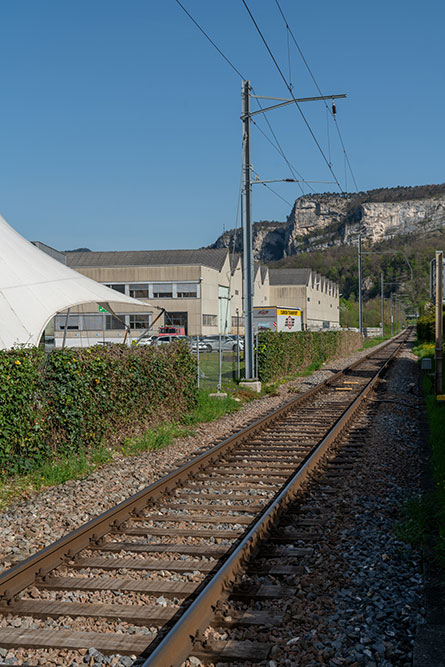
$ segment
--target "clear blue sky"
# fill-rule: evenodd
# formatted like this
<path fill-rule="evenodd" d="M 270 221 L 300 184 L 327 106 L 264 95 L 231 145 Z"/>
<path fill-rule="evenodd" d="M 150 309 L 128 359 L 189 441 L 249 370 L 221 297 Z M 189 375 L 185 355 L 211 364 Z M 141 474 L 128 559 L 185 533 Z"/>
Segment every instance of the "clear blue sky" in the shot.
<path fill-rule="evenodd" d="M 223 229 L 235 226 L 241 164 L 240 80 L 173 0 L 93 0 L 5 0 L 1 1 L 0 213 L 24 236 L 63 249 L 87 246 L 94 250 L 201 247 L 214 241 Z M 359 189 L 444 182 L 445 114 L 443 27 L 445 23 L 445 5 L 438 0 L 375 0 L 366 3 L 349 0 L 303 2 L 279 0 L 295 36 L 324 94 L 346 93 L 348 98 L 337 102 L 338 121 Z M 289 94 L 240 0 L 183 0 L 184 5 L 260 94 L 283 97 Z M 289 160 L 306 179 L 331 180 L 329 171 L 294 105 L 269 113 L 269 120 Z M 287 78 L 289 73 L 286 31 L 274 0 L 249 0 L 248 4 Z M 252 164 L 264 179 L 290 177 L 287 165 L 254 126 L 252 133 Z M 254 188 L 253 219 L 285 220 L 291 206 L 257 184 Z M 290 51 L 292 81 L 297 98 L 318 94 L 293 44 Z M 321 102 L 305 103 L 305 113 L 325 153 L 329 153 L 326 110 Z M 335 172 L 345 190 L 354 190 L 350 173 L 345 181 L 344 158 L 331 122 L 330 151 Z M 296 184 L 274 184 L 274 189 L 291 204 L 301 192 Z M 337 191 L 334 185 L 320 186 L 317 190 Z M 268 133 L 267 125 L 259 118 L 260 127 Z"/>

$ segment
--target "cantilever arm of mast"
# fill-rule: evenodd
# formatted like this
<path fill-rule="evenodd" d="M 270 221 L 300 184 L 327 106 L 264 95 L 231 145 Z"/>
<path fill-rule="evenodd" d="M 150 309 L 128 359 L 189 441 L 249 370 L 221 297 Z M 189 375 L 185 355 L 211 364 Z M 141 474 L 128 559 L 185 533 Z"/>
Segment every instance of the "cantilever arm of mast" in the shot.
<path fill-rule="evenodd" d="M 285 178 L 283 179 L 261 180 L 260 179 L 252 180 L 250 185 L 259 184 L 263 184 L 279 182 L 302 183 L 315 183 L 332 184 L 336 183 L 332 181 L 317 181 L 313 180 L 297 179 Z"/>
<path fill-rule="evenodd" d="M 251 117 L 255 115 L 279 108 L 295 102 L 297 103 L 304 102 L 324 100 L 330 100 L 342 98 L 346 98 L 348 96 L 345 94 L 338 94 L 336 95 L 318 96 L 314 97 L 300 98 L 294 98 L 290 99 L 282 98 L 270 97 L 251 95 L 252 98 L 259 99 L 280 100 L 282 103 L 275 105 L 262 109 L 252 112 L 248 115 Z"/>

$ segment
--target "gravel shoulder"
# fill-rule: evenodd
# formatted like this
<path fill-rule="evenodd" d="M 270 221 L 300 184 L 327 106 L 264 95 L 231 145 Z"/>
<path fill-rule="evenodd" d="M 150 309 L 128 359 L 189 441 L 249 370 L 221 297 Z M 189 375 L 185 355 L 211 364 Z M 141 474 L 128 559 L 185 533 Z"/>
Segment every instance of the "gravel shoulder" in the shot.
<path fill-rule="evenodd" d="M 324 367 L 310 376 L 297 378 L 278 387 L 278 395 L 254 400 L 243 405 L 239 412 L 231 414 L 213 422 L 199 425 L 195 429 L 196 435 L 175 440 L 170 446 L 156 452 L 150 451 L 135 457 L 117 458 L 82 479 L 69 481 L 61 485 L 33 493 L 31 497 L 15 500 L 0 515 L 0 532 L 2 539 L 0 546 L 0 572 L 21 561 L 152 483 L 164 475 L 168 469 L 177 465 L 185 458 L 191 457 L 196 451 L 212 445 L 295 397 L 296 393 L 305 391 L 366 354 L 370 350 L 361 350 L 348 357 L 327 362 Z"/>
<path fill-rule="evenodd" d="M 272 642 L 273 646 L 269 659 L 260 663 L 261 667 L 311 667 L 326 666 L 408 667 L 413 664 L 413 649 L 416 630 L 423 627 L 425 617 L 421 551 L 400 541 L 397 534 L 397 525 L 402 520 L 401 509 L 407 500 L 421 493 L 424 451 L 423 444 L 423 402 L 418 383 L 419 375 L 417 358 L 406 349 L 394 363 L 377 390 L 370 397 L 344 442 L 362 442 L 360 456 L 354 461 L 348 474 L 335 481 L 321 474 L 310 483 L 305 494 L 293 507 L 294 525 L 286 522 L 286 531 L 301 533 L 300 520 L 317 518 L 323 521 L 316 540 L 298 545 L 312 547 L 309 554 L 298 559 L 298 574 L 278 578 L 280 584 L 297 591 L 291 598 L 255 604 L 262 611 L 284 613 L 284 622 L 280 627 L 230 631 L 230 639 Z M 271 575 L 261 575 L 260 582 L 265 584 L 278 583 Z M 286 557 L 279 559 L 280 565 L 287 565 Z"/>

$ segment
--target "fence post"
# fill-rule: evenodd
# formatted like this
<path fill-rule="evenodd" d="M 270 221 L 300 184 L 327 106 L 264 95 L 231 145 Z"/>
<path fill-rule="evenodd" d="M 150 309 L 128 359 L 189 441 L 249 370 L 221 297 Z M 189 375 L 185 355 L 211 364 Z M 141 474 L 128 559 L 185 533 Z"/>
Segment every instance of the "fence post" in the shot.
<path fill-rule="evenodd" d="M 219 369 L 218 386 L 217 388 L 218 392 L 221 391 L 222 381 L 222 341 L 221 332 L 219 335 Z"/>
<path fill-rule="evenodd" d="M 196 337 L 197 347 L 197 384 L 198 390 L 200 387 L 200 366 L 199 347 L 199 336 Z"/>
<path fill-rule="evenodd" d="M 436 394 L 442 394 L 442 387 L 443 341 L 443 251 L 436 251 L 436 288 L 435 319 L 435 376 Z"/>

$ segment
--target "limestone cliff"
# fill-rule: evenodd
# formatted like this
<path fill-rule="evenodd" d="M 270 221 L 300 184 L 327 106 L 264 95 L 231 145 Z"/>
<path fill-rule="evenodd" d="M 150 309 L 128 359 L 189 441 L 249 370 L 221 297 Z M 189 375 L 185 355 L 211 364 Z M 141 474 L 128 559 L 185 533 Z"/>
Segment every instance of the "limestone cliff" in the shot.
<path fill-rule="evenodd" d="M 377 190 L 364 193 L 339 195 L 335 194 L 305 195 L 297 199 L 288 218 L 285 223 L 265 222 L 255 223 L 253 230 L 253 242 L 255 259 L 265 262 L 275 261 L 284 257 L 304 252 L 355 243 L 358 233 L 362 235 L 363 240 L 372 243 L 380 242 L 398 235 L 416 234 L 423 235 L 445 227 L 445 184 L 436 186 L 419 186 L 411 188 L 397 188 Z M 212 247 L 232 247 L 233 241 L 238 252 L 241 248 L 241 230 L 231 230 L 223 234 Z"/>
<path fill-rule="evenodd" d="M 283 250 L 287 228 L 287 224 L 282 222 L 256 222 L 253 226 L 253 249 L 254 257 L 264 262 L 269 262 L 278 260 L 283 257 Z M 210 248 L 222 248 L 227 247 L 236 252 L 242 252 L 242 231 L 239 229 L 224 232 Z"/>

